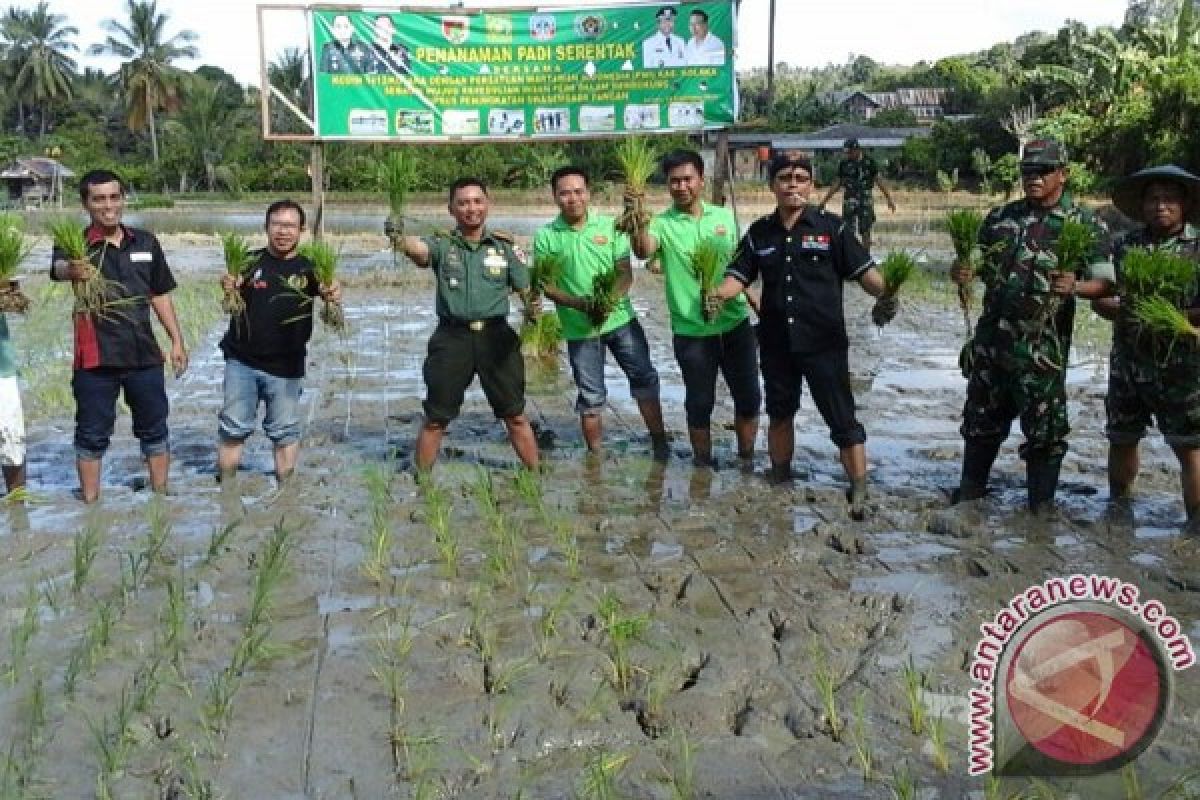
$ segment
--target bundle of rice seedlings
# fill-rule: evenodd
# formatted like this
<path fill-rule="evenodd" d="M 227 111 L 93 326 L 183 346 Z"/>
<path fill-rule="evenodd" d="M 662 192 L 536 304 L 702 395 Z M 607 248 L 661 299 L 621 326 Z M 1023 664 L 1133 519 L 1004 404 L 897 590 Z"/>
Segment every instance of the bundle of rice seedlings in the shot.
<path fill-rule="evenodd" d="M 312 263 L 314 274 L 322 287 L 331 286 L 336 278 L 338 254 L 330 244 L 322 241 L 311 241 L 300 247 L 300 253 Z M 320 314 L 321 321 L 327 326 L 339 332 L 346 331 L 346 322 L 344 310 L 340 303 L 325 301 Z"/>
<path fill-rule="evenodd" d="M 983 216 L 979 211 L 971 209 L 956 209 L 947 213 L 946 225 L 951 237 L 957 262 L 975 265 L 978 261 L 977 249 L 978 237 L 984 222 Z M 963 313 L 968 339 L 972 334 L 972 327 L 970 313 L 973 302 L 973 288 L 969 282 L 958 286 L 957 291 L 960 307 Z"/>
<path fill-rule="evenodd" d="M 878 267 L 884 282 L 884 292 L 879 296 L 879 301 L 887 301 L 896 297 L 900 288 L 918 272 L 918 266 L 915 258 L 906 252 L 902 251 L 891 251 Z M 887 321 L 876 315 L 881 307 L 877 303 L 872 312 L 873 321 L 878 325 L 882 326 Z"/>
<path fill-rule="evenodd" d="M 1096 235 L 1092 226 L 1076 220 L 1065 220 L 1055 244 L 1055 250 L 1058 272 L 1075 272 L 1086 266 L 1088 258 L 1096 243 Z"/>
<path fill-rule="evenodd" d="M 1133 307 L 1133 314 L 1138 323 L 1148 332 L 1172 341 L 1188 338 L 1195 339 L 1200 338 L 1200 330 L 1193 326 L 1186 313 L 1170 300 L 1160 296 L 1150 296 L 1136 300 Z"/>
<path fill-rule="evenodd" d="M 228 274 L 237 277 L 242 276 L 251 265 L 251 260 L 248 246 L 244 238 L 238 234 L 230 232 L 219 235 L 222 243 L 225 267 Z M 244 314 L 246 310 L 245 302 L 239 289 L 235 288 L 225 291 L 222 301 L 222 310 L 231 315 L 237 315 Z"/>
<path fill-rule="evenodd" d="M 86 278 L 72 284 L 75 295 L 75 312 L 103 316 L 108 314 L 111 308 L 123 300 L 114 300 L 115 290 L 120 288 L 118 284 L 105 278 L 94 263 Z M 49 226 L 54 245 L 69 261 L 90 261 L 87 242 L 83 229 L 71 217 L 52 222 Z"/>
<path fill-rule="evenodd" d="M 416 160 L 406 150 L 392 150 L 383 164 L 383 183 L 388 197 L 389 215 L 385 223 L 385 232 L 389 237 L 395 261 L 402 249 L 403 237 L 403 220 L 410 192 L 416 173 Z"/>
<path fill-rule="evenodd" d="M 593 326 L 598 328 L 602 326 L 605 319 L 617 304 L 616 289 L 618 278 L 615 268 L 595 274 L 593 279 L 590 308 Z"/>
<path fill-rule="evenodd" d="M 21 291 L 17 275 L 17 269 L 31 251 L 33 245 L 25 237 L 20 227 L 20 219 L 14 215 L 4 214 L 0 216 L 0 313 L 23 313 L 28 310 L 30 304 L 26 295 Z"/>
<path fill-rule="evenodd" d="M 557 314 L 551 313 L 542 313 L 533 320 L 526 320 L 520 332 L 520 338 L 524 350 L 531 355 L 541 358 L 548 358 L 558 355 L 558 345 L 561 340 L 561 325 Z"/>
<path fill-rule="evenodd" d="M 728 259 L 725 249 L 717 238 L 709 238 L 700 240 L 692 255 L 691 268 L 696 279 L 700 286 L 701 304 L 706 321 L 712 321 L 708 301 L 709 296 L 723 281 Z"/>
<path fill-rule="evenodd" d="M 624 196 L 624 210 L 616 224 L 616 229 L 631 235 L 643 230 L 649 224 L 650 215 L 645 209 L 645 193 L 647 184 L 657 167 L 657 159 L 653 148 L 645 137 L 631 136 L 623 139 L 616 152 L 616 157 L 622 172 L 625 185 Z"/>
<path fill-rule="evenodd" d="M 1135 248 L 1126 252 L 1121 261 L 1122 292 L 1132 298 L 1143 298 L 1155 295 L 1174 300 L 1180 300 L 1193 294 L 1196 288 L 1197 264 L 1188 258 L 1160 249 Z"/>
<path fill-rule="evenodd" d="M 543 293 L 547 285 L 558 285 L 564 270 L 564 262 L 561 256 L 555 254 L 537 256 L 531 269 L 530 282 L 532 291 L 538 295 Z"/>

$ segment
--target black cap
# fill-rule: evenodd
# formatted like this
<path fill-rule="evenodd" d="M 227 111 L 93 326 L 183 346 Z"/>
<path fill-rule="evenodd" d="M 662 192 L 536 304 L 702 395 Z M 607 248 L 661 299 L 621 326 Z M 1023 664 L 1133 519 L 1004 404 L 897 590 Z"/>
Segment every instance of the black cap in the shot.
<path fill-rule="evenodd" d="M 808 172 L 811 178 L 813 174 L 812 162 L 808 156 L 796 153 L 782 152 L 773 156 L 769 162 L 767 170 L 769 180 L 773 181 L 779 173 L 786 169 L 793 168 L 801 168 Z"/>

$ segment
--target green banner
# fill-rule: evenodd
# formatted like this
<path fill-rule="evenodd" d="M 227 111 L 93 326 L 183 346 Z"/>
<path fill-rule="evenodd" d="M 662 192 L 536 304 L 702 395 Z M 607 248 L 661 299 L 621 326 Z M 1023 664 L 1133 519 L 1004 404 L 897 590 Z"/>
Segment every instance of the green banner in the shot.
<path fill-rule="evenodd" d="M 731 0 L 702 0 L 697 2 L 641 3 L 582 9 L 420 9 L 360 11 L 326 8 L 311 11 L 318 138 L 327 139 L 404 140 L 480 140 L 610 136 L 630 132 L 680 131 L 724 128 L 734 123 L 736 112 L 733 54 L 734 11 Z"/>

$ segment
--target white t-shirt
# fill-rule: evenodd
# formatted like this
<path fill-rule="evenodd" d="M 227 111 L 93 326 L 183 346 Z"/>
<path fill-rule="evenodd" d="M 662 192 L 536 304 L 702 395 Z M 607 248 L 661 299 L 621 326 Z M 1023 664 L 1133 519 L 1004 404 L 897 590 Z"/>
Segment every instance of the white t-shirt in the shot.
<path fill-rule="evenodd" d="M 688 66 L 719 66 L 724 65 L 726 58 L 724 43 L 717 37 L 709 32 L 702 42 L 693 37 L 689 40 L 685 48 L 685 61 Z"/>

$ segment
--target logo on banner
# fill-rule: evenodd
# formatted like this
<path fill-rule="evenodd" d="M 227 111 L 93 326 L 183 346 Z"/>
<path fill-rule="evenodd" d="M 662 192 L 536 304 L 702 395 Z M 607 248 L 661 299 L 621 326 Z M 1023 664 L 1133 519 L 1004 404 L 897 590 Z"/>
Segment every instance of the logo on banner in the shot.
<path fill-rule="evenodd" d="M 507 43 L 513 40 L 513 30 L 511 18 L 505 15 L 484 14 L 484 21 L 486 40 L 492 43 Z"/>
<path fill-rule="evenodd" d="M 467 40 L 469 33 L 469 18 L 460 16 L 446 16 L 442 18 L 442 33 L 445 39 L 453 44 L 458 45 L 463 43 Z"/>
<path fill-rule="evenodd" d="M 533 39 L 539 41 L 545 41 L 554 40 L 556 33 L 556 20 L 554 16 L 546 14 L 536 14 L 531 16 L 529 20 L 530 34 Z"/>
<path fill-rule="evenodd" d="M 583 38 L 592 39 L 599 38 L 603 33 L 607 26 L 605 19 L 601 16 L 596 14 L 579 15 L 575 19 L 575 30 L 577 34 Z"/>

